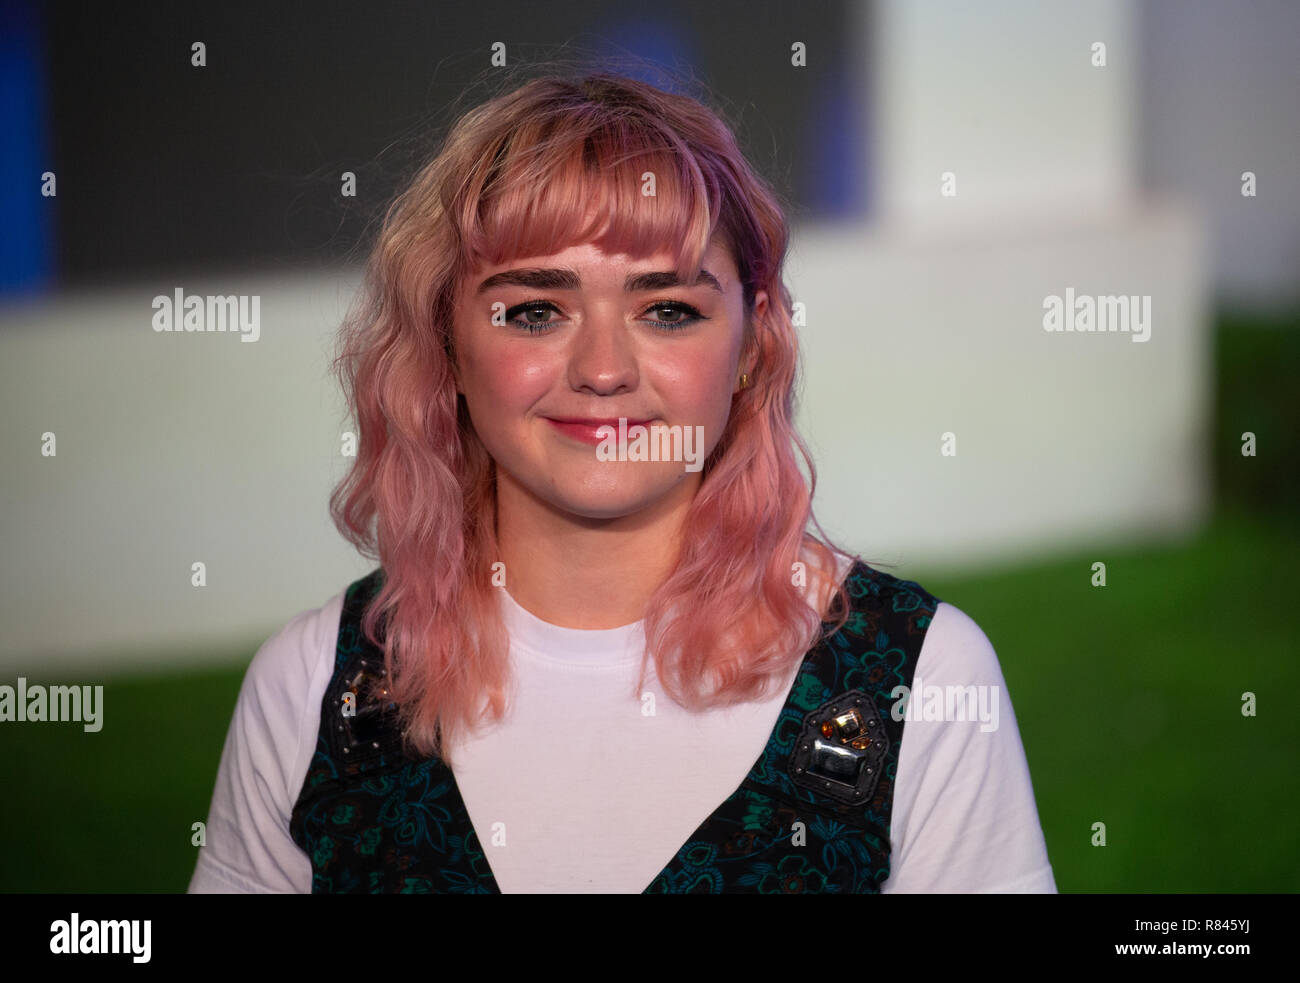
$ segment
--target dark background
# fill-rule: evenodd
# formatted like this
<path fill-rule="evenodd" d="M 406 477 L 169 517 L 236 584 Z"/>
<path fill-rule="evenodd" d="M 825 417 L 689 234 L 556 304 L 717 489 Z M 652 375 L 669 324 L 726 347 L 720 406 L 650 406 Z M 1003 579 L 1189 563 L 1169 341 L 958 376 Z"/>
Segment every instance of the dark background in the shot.
<path fill-rule="evenodd" d="M 448 120 L 449 107 L 490 91 L 506 70 L 488 68 L 492 43 L 506 41 L 508 64 L 620 47 L 687 72 L 718 91 L 745 91 L 746 104 L 722 103 L 751 161 L 791 203 L 792 219 L 865 211 L 866 197 L 861 174 L 855 91 L 845 45 L 847 4 L 838 0 L 805 4 L 779 2 L 655 3 L 652 20 L 610 3 L 496 3 L 497 18 L 484 17 L 484 5 L 325 1 L 287 10 L 249 2 L 229 4 L 51 5 L 48 11 L 50 140 L 59 187 L 53 272 L 64 286 L 200 269 L 294 266 L 361 257 L 370 223 Z M 757 45 L 788 53 L 791 38 L 803 39 L 811 53 L 808 70 L 774 76 L 745 64 Z M 357 174 L 357 198 L 340 197 L 340 174 Z M 206 43 L 207 68 L 191 68 L 191 43 Z M 459 52 L 431 62 L 430 49 Z M 738 24 L 743 26 L 745 45 L 731 43 Z"/>

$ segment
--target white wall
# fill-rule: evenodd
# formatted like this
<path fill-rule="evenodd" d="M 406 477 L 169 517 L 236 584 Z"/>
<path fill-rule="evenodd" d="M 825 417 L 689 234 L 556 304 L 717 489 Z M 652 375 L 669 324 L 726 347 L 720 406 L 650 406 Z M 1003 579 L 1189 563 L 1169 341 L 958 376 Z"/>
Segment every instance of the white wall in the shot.
<path fill-rule="evenodd" d="M 1210 507 L 1211 356 L 1207 301 L 1201 289 L 1206 248 L 1197 223 L 1180 208 L 1153 204 L 1137 214 L 1063 226 L 1029 226 L 1012 235 L 910 241 L 867 230 L 814 233 L 800 239 L 791 262 L 793 293 L 808 308 L 804 340 L 807 376 L 800 420 L 818 460 L 817 513 L 824 527 L 869 557 L 928 569 L 1024 560 L 1067 547 L 1083 547 L 1104 561 L 1107 546 L 1194 531 Z M 1151 295 L 1151 339 L 1135 343 L 1129 334 L 1048 333 L 1042 327 L 1044 296 L 1063 295 L 1068 285 L 1080 293 Z M 941 435 L 955 435 L 957 455 L 941 455 Z"/>
<path fill-rule="evenodd" d="M 867 94 L 879 126 L 872 143 L 880 185 L 873 189 L 881 219 L 901 228 L 961 222 L 1010 227 L 1048 212 L 1063 216 L 1128 205 L 1135 192 L 1136 45 L 1132 5 L 1122 0 L 1090 0 L 1086 3 L 1045 3 L 1040 0 L 986 0 L 977 4 L 943 0 L 882 0 L 859 8 L 858 28 L 873 59 L 874 76 Z M 957 178 L 957 197 L 939 196 L 940 174 L 951 171 Z M 1105 44 L 1105 67 L 1093 67 L 1092 45 Z"/>
<path fill-rule="evenodd" d="M 98 650 L 122 650 L 114 664 L 148 663 L 163 654 L 182 660 L 214 643 L 267 633 L 307 607 L 316 607 L 369 567 L 335 532 L 326 515 L 328 489 L 345 472 L 338 445 L 345 409 L 327 370 L 332 337 L 356 278 L 321 274 L 288 278 L 252 277 L 149 283 L 5 309 L 0 337 L 0 386 L 6 400 L 0 446 L 5 461 L 0 531 L 5 560 L 0 566 L 0 664 L 11 674 L 99 663 Z M 261 337 L 256 343 L 241 342 L 239 334 L 154 333 L 152 297 L 171 294 L 178 285 L 190 294 L 260 295 Z M 207 587 L 191 587 L 191 563 L 206 563 Z M 56 434 L 57 457 L 40 454 L 44 432 Z"/>

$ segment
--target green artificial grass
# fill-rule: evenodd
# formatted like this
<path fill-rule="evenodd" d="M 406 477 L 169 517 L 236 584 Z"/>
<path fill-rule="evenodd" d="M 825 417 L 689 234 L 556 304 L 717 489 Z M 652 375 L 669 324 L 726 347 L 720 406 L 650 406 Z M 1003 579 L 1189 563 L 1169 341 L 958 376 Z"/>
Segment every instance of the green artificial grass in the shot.
<path fill-rule="evenodd" d="M 7 724 L 1 746 L 7 785 L 14 792 L 0 822 L 4 841 L 12 846 L 0 877 L 0 892 L 184 892 L 198 852 L 191 844 L 193 822 L 204 821 L 226 732 L 246 665 L 255 648 L 234 668 L 156 678 L 135 678 L 104 681 L 103 730 L 89 735 L 74 723 Z"/>
<path fill-rule="evenodd" d="M 1296 806 L 1295 759 L 1299 731 L 1293 697 L 1300 679 L 1294 656 L 1300 629 L 1293 564 L 1300 551 L 1300 531 L 1280 518 L 1237 514 L 1220 517 L 1196 540 L 1183 546 L 1106 554 L 1108 587 L 1091 587 L 1091 556 L 974 578 L 918 578 L 929 590 L 965 611 L 979 624 L 997 650 L 1026 752 L 1050 857 L 1061 892 L 1293 892 L 1300 889 L 1300 856 L 1292 823 Z M 1256 694 L 1256 717 L 1242 716 L 1242 693 Z M 1092 846 L 1092 824 L 1106 825 L 1106 846 Z"/>

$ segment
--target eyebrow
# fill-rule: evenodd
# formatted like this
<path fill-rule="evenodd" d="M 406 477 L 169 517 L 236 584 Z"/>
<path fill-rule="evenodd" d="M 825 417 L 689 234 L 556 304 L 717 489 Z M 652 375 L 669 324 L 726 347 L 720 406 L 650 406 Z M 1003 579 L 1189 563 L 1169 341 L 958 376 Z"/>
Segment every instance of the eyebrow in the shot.
<path fill-rule="evenodd" d="M 488 277 L 479 285 L 477 293 L 481 294 L 493 288 L 508 285 L 524 286 L 535 289 L 574 290 L 581 288 L 581 279 L 575 270 L 569 269 L 552 269 L 534 268 L 504 271 Z M 693 286 L 697 284 L 684 284 L 675 272 L 649 272 L 630 275 L 625 279 L 624 292 L 652 291 L 681 286 Z M 714 290 L 722 294 L 723 290 L 717 278 L 707 270 L 700 269 L 698 283 L 710 286 Z"/>

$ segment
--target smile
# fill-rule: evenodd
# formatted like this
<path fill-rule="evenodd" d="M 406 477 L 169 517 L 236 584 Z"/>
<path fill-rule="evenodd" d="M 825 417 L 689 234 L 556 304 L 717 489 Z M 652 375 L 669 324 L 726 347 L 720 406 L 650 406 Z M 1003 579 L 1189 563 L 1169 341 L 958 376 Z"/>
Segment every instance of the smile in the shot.
<path fill-rule="evenodd" d="M 587 444 L 597 445 L 608 438 L 598 431 L 604 427 L 611 427 L 616 433 L 619 426 L 619 418 L 609 419 L 570 419 L 560 420 L 545 418 L 556 430 L 565 435 Z M 652 421 L 627 419 L 626 424 L 629 428 L 637 425 L 646 426 Z"/>

